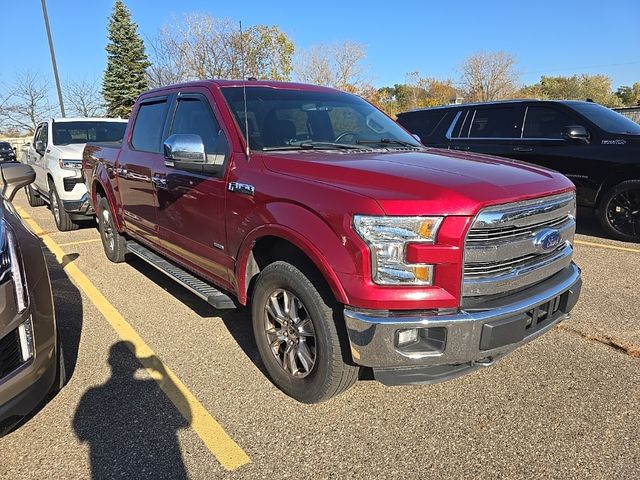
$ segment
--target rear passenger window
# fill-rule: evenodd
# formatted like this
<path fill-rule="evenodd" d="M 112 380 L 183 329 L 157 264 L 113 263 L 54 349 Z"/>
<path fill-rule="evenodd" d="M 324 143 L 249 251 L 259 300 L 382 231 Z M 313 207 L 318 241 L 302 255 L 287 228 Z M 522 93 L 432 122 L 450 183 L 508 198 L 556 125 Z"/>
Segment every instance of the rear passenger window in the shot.
<path fill-rule="evenodd" d="M 533 106 L 527 108 L 523 137 L 526 138 L 547 138 L 558 139 L 562 138 L 561 134 L 564 127 L 575 125 L 576 121 L 562 111 L 549 107 Z"/>
<path fill-rule="evenodd" d="M 469 110 L 463 110 L 457 118 L 457 120 L 451 133 L 451 138 L 467 137 L 471 114 Z"/>
<path fill-rule="evenodd" d="M 514 117 L 514 109 L 511 107 L 500 107 L 498 108 L 482 108 L 476 109 L 473 115 L 469 135 L 470 138 L 513 138 L 519 135 Z"/>
<path fill-rule="evenodd" d="M 167 105 L 166 100 L 149 103 L 144 103 L 140 105 L 135 121 L 133 130 L 131 143 L 134 149 L 142 151 L 160 153 L 161 151 L 161 142 Z"/>

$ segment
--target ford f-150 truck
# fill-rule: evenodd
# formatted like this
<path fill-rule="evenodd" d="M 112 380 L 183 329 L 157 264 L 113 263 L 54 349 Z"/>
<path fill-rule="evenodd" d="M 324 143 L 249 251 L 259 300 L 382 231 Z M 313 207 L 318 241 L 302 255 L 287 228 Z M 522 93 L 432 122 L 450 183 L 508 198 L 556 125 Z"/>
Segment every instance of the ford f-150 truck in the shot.
<path fill-rule="evenodd" d="M 308 85 L 251 81 L 203 81 L 156 89 L 141 95 L 134 106 L 122 146 L 89 142 L 83 154 L 83 176 L 97 215 L 105 254 L 114 262 L 124 261 L 127 253 L 140 257 L 219 309 L 249 305 L 256 344 L 265 367 L 275 385 L 300 402 L 321 402 L 349 388 L 363 372 L 387 385 L 432 383 L 452 378 L 485 366 L 546 331 L 568 314 L 578 299 L 581 285 L 580 270 L 572 261 L 575 220 L 574 185 L 561 174 L 543 168 L 478 154 L 425 148 L 403 128 L 361 98 L 332 89 Z"/>

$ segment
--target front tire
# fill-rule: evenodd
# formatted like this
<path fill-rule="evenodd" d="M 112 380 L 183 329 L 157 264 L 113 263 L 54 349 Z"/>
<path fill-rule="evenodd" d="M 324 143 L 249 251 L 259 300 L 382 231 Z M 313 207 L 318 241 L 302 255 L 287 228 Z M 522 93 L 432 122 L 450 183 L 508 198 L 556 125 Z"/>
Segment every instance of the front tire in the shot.
<path fill-rule="evenodd" d="M 53 182 L 51 180 L 50 185 L 50 189 L 49 196 L 51 204 L 51 210 L 54 217 L 54 220 L 59 231 L 70 231 L 78 229 L 79 225 L 72 220 L 64 208 L 64 206 L 58 195 L 57 191 Z"/>
<path fill-rule="evenodd" d="M 36 194 L 30 185 L 25 187 L 25 191 L 29 205 L 32 207 L 44 206 L 46 203 L 42 197 Z"/>
<path fill-rule="evenodd" d="M 98 197 L 97 208 L 97 212 L 98 226 L 104 250 L 108 259 L 115 263 L 122 263 L 125 259 L 127 250 L 125 237 L 119 233 L 115 225 L 114 219 L 107 199 L 103 197 Z"/>
<path fill-rule="evenodd" d="M 598 210 L 598 217 L 601 224 L 605 231 L 613 238 L 624 241 L 635 242 L 640 242 L 640 180 L 628 180 L 620 183 L 611 188 L 603 197 Z"/>
<path fill-rule="evenodd" d="M 263 363 L 274 384 L 286 394 L 303 403 L 319 403 L 341 393 L 353 385 L 358 377 L 359 367 L 350 363 L 346 334 L 341 326 L 341 309 L 328 292 L 320 293 L 323 280 L 317 275 L 307 275 L 289 263 L 278 261 L 267 266 L 260 274 L 256 283 L 252 301 L 252 320 L 255 339 Z"/>

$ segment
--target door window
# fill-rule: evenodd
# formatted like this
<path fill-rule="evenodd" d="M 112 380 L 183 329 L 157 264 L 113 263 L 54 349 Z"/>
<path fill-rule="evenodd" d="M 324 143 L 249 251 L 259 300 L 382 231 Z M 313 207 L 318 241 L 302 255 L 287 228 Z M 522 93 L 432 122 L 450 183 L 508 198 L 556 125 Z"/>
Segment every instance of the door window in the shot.
<path fill-rule="evenodd" d="M 161 148 L 160 142 L 162 137 L 167 104 L 166 100 L 158 101 L 141 104 L 136 117 L 132 135 L 131 145 L 134 149 L 148 152 L 161 153 Z"/>
<path fill-rule="evenodd" d="M 564 112 L 551 107 L 535 106 L 531 106 L 527 109 L 523 134 L 523 138 L 543 138 L 558 139 L 562 138 L 562 131 L 564 127 L 575 125 L 576 121 Z"/>
<path fill-rule="evenodd" d="M 514 120 L 513 107 L 499 107 L 497 108 L 482 108 L 476 109 L 473 115 L 469 135 L 470 138 L 513 138 L 519 135 L 518 126 Z"/>
<path fill-rule="evenodd" d="M 36 138 L 36 140 L 42 141 L 45 147 L 48 145 L 48 125 L 47 123 L 43 123 L 40 128 L 39 132 Z"/>
<path fill-rule="evenodd" d="M 208 164 L 223 165 L 227 150 L 227 142 L 225 136 L 207 103 L 203 99 L 197 98 L 184 98 L 179 100 L 176 110 L 170 134 L 195 134 L 199 135 L 203 142 Z"/>

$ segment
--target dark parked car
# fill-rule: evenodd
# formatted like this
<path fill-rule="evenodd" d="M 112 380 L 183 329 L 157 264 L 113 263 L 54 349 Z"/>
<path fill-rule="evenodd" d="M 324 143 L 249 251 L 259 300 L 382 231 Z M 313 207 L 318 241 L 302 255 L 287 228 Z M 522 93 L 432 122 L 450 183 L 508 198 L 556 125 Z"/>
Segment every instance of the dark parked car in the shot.
<path fill-rule="evenodd" d="M 32 412 L 48 394 L 57 391 L 65 382 L 65 372 L 60 343 L 57 333 L 50 279 L 39 239 L 25 227 L 10 203 L 17 191 L 34 180 L 35 174 L 31 166 L 15 163 L 0 166 L 0 179 L 4 184 L 2 195 L 4 199 L 0 201 L 0 436 L 6 433 L 22 417 Z"/>
<path fill-rule="evenodd" d="M 578 205 L 594 209 L 604 229 L 614 238 L 630 241 L 640 241 L 640 125 L 609 109 L 593 102 L 564 101 L 517 100 L 486 103 L 455 105 L 418 110 L 401 113 L 397 121 L 411 132 L 418 135 L 426 146 L 484 153 L 520 160 L 551 168 L 564 174 L 576 184 Z"/>
<path fill-rule="evenodd" d="M 11 162 L 16 162 L 16 153 L 13 147 L 7 142 L 0 141 L 0 163 Z"/>

